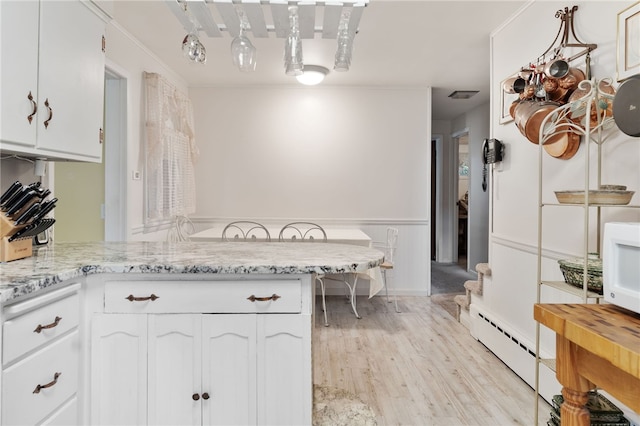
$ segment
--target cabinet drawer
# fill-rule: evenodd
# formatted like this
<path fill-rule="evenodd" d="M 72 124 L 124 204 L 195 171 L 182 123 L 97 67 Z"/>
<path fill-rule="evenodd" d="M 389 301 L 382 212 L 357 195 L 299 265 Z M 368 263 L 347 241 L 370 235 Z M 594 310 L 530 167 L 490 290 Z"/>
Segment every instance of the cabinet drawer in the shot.
<path fill-rule="evenodd" d="M 70 296 L 54 302 L 8 320 L 3 325 L 3 364 L 7 364 L 25 353 L 49 342 L 75 327 L 79 325 L 79 295 L 75 293 Z"/>
<path fill-rule="evenodd" d="M 2 424 L 8 425 L 27 424 L 35 424 L 43 419 L 72 397 L 76 393 L 78 384 L 78 373 L 79 351 L 78 332 L 75 331 L 37 352 L 4 370 L 2 385 Z M 35 392 L 38 386 L 44 386 L 51 385 Z M 56 373 L 60 373 L 56 380 Z"/>
<path fill-rule="evenodd" d="M 301 312 L 302 300 L 301 282 L 297 280 L 244 280 L 240 281 L 115 281 L 105 283 L 105 312 L 112 313 L 297 313 Z"/>
<path fill-rule="evenodd" d="M 71 426 L 79 424 L 79 417 L 78 404 L 77 397 L 73 397 L 70 401 L 67 402 L 59 409 L 42 423 L 41 426 Z"/>

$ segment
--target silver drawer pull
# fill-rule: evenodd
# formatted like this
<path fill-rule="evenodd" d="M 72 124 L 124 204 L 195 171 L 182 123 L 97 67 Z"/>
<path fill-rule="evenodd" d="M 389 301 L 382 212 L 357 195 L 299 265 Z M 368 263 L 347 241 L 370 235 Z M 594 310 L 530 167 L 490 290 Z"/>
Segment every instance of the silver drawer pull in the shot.
<path fill-rule="evenodd" d="M 61 373 L 57 371 L 54 375 L 54 380 L 44 385 L 42 385 L 38 384 L 33 392 L 35 394 L 39 394 L 41 389 L 49 388 L 53 386 L 57 383 L 58 379 L 61 375 Z"/>
<path fill-rule="evenodd" d="M 249 296 L 247 299 L 248 300 L 252 301 L 250 302 L 261 301 L 268 301 L 272 300 L 275 301 L 280 298 L 282 297 L 276 294 L 271 295 L 273 296 L 265 297 L 257 297 L 254 295 Z"/>
<path fill-rule="evenodd" d="M 45 329 L 50 329 L 56 327 L 60 322 L 62 318 L 57 316 L 56 316 L 53 323 L 46 325 L 38 325 L 34 331 L 34 332 L 39 333 L 40 333 Z"/>
<path fill-rule="evenodd" d="M 137 301 L 147 301 L 149 300 L 154 301 L 160 298 L 154 294 L 149 295 L 151 296 L 145 297 L 136 297 L 130 294 L 129 296 L 124 299 L 128 300 L 132 302 Z"/>

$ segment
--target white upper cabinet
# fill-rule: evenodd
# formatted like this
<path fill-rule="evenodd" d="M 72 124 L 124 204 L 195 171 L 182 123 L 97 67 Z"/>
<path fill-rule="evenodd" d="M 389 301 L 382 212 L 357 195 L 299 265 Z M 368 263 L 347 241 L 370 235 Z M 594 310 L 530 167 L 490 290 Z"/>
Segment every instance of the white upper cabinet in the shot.
<path fill-rule="evenodd" d="M 0 34 L 1 50 L 0 97 L 1 101 L 0 114 L 0 147 L 4 148 L 9 143 L 17 149 L 22 146 L 26 150 L 33 149 L 36 144 L 36 132 L 37 122 L 36 115 L 38 91 L 38 45 L 39 23 L 39 3 L 35 1 L 1 1 L 0 6 Z"/>
<path fill-rule="evenodd" d="M 105 55 L 103 38 L 105 31 L 105 22 L 80 1 L 19 1 L 0 1 L 2 25 L 2 92 L 0 96 L 2 116 L 2 124 L 0 132 L 0 150 L 35 157 L 96 162 L 100 162 L 102 157 L 104 78 Z M 38 107 L 30 123 L 28 118 Z"/>

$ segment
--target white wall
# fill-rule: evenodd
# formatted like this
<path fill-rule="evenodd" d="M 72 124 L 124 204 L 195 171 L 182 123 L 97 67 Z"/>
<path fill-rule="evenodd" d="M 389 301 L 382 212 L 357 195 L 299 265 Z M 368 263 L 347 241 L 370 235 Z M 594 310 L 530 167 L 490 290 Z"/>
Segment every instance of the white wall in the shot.
<path fill-rule="evenodd" d="M 493 275 L 485 283 L 483 297 L 475 298 L 473 303 L 484 312 L 488 312 L 502 326 L 522 336 L 530 342 L 535 342 L 535 323 L 533 319 L 533 305 L 536 300 L 536 271 L 538 176 L 538 146 L 531 143 L 520 134 L 513 122 L 505 124 L 499 124 L 501 87 L 500 82 L 545 51 L 555 36 L 560 21 L 553 14 L 568 5 L 562 2 L 535 1 L 524 7 L 518 15 L 495 31 L 492 37 L 492 66 L 491 136 L 506 142 L 506 158 L 494 175 L 491 189 L 492 219 L 490 260 Z M 576 2 L 579 8 L 575 16 L 575 30 L 582 41 L 599 45 L 592 55 L 592 70 L 594 78 L 615 77 L 616 14 L 632 3 L 605 1 Z M 582 223 L 583 213 L 581 208 L 549 208 L 544 209 L 544 279 L 562 279 L 556 260 L 582 254 L 583 227 Z M 603 145 L 603 183 L 624 184 L 636 192 L 631 204 L 640 204 L 639 140 L 618 132 Z M 557 160 L 543 153 L 543 202 L 555 201 L 554 190 L 580 189 L 584 186 L 585 145 L 583 141 L 577 155 L 569 160 Z M 604 211 L 603 220 L 640 221 L 639 209 L 610 208 Z M 581 302 L 562 293 L 545 288 L 543 294 L 543 302 Z M 554 354 L 552 334 L 543 332 L 543 350 Z M 584 69 L 584 57 L 574 62 L 579 68 Z M 595 241 L 591 238 L 591 249 L 596 252 Z M 535 22 L 535 31 L 522 30 L 530 27 Z M 493 342 L 484 342 L 490 349 Z"/>
<path fill-rule="evenodd" d="M 488 261 L 488 242 L 489 234 L 488 230 L 489 218 L 489 192 L 482 191 L 482 159 L 481 150 L 484 139 L 488 138 L 490 126 L 490 104 L 483 104 L 455 120 L 453 129 L 454 133 L 468 128 L 468 143 L 470 168 L 469 177 L 469 204 L 467 246 L 467 269 L 475 272 L 475 265 Z"/>
<path fill-rule="evenodd" d="M 161 240 L 166 238 L 166 230 L 155 232 L 144 233 L 144 177 L 140 180 L 131 180 L 133 170 L 144 171 L 144 126 L 145 120 L 144 101 L 144 87 L 143 72 L 153 72 L 161 74 L 187 94 L 188 90 L 185 82 L 181 78 L 149 52 L 125 31 L 120 27 L 111 23 L 107 28 L 107 59 L 113 70 L 127 80 L 127 122 L 128 126 L 125 143 L 127 147 L 127 165 L 126 169 L 127 181 L 127 222 L 129 226 L 127 233 L 129 240 Z"/>
<path fill-rule="evenodd" d="M 255 219 L 267 223 L 283 223 L 294 220 L 311 220 L 327 226 L 356 226 L 368 232 L 375 241 L 383 241 L 386 225 L 398 226 L 401 231 L 395 276 L 397 289 L 403 294 L 427 294 L 429 279 L 430 129 L 430 90 L 425 88 L 389 88 L 283 87 L 190 88 L 190 96 L 193 102 L 197 142 L 200 154 L 196 167 L 197 191 L 197 209 L 194 220 L 200 228 L 235 219 Z M 402 263 L 403 252 L 413 260 Z"/>
<path fill-rule="evenodd" d="M 428 90 L 337 88 L 301 88 L 285 88 L 191 89 L 190 94 L 194 105 L 197 141 L 200 151 L 196 175 L 202 186 L 196 216 L 284 218 L 296 217 L 326 219 L 393 219 L 424 220 L 428 215 L 429 163 Z"/>
<path fill-rule="evenodd" d="M 435 261 L 443 263 L 453 263 L 457 257 L 457 253 L 454 253 L 455 246 L 453 237 L 457 238 L 454 227 L 454 217 L 452 213 L 456 206 L 455 179 L 457 179 L 457 172 L 452 169 L 452 165 L 455 166 L 455 162 L 456 155 L 451 136 L 452 132 L 451 122 L 442 120 L 434 120 L 432 124 L 432 135 L 440 140 L 438 150 L 441 155 L 437 160 L 437 185 L 440 190 L 437 194 L 436 205 L 431 207 L 436 209 L 436 225 L 435 234 L 436 252 Z"/>

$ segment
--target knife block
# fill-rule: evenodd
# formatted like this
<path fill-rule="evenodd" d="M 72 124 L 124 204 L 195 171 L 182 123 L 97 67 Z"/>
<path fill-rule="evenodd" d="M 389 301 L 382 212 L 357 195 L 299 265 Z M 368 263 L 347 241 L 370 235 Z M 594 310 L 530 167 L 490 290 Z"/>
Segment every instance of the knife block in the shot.
<path fill-rule="evenodd" d="M 26 226 L 24 225 L 15 226 L 13 222 L 3 213 L 0 213 L 0 262 L 6 262 L 23 258 L 28 257 L 32 255 L 32 239 L 30 238 L 9 242 L 8 239 L 13 234 Z"/>
<path fill-rule="evenodd" d="M 32 239 L 30 238 L 15 240 L 11 242 L 8 241 L 9 237 L 3 237 L 0 243 L 0 262 L 7 262 L 32 256 Z"/>
<path fill-rule="evenodd" d="M 15 226 L 13 221 L 6 216 L 4 212 L 0 212 L 0 237 L 9 236 L 27 225 L 21 225 Z"/>

